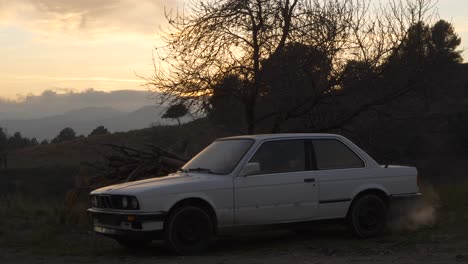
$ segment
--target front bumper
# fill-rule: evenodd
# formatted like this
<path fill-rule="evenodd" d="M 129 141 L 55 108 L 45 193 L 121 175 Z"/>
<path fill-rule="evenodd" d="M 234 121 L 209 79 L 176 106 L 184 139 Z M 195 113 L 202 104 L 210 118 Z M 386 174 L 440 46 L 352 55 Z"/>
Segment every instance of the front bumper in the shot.
<path fill-rule="evenodd" d="M 164 220 L 166 216 L 166 212 L 137 212 L 113 211 L 91 208 L 87 210 L 92 223 L 93 231 L 100 234 L 113 237 L 126 236 L 141 236 L 160 233 L 163 229 Z"/>

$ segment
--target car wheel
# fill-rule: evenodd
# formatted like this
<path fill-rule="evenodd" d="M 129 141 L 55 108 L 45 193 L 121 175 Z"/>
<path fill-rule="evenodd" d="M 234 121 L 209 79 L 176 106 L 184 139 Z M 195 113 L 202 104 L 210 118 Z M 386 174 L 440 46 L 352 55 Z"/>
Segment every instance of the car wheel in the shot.
<path fill-rule="evenodd" d="M 353 203 L 348 216 L 348 224 L 352 232 L 357 236 L 361 238 L 365 238 L 374 237 L 380 235 L 384 230 L 386 226 L 387 218 L 387 206 L 383 200 L 379 196 L 371 194 L 367 194 L 357 198 Z"/>
<path fill-rule="evenodd" d="M 126 248 L 129 249 L 141 249 L 147 247 L 152 241 L 153 240 L 145 239 L 133 239 L 121 238 L 117 238 L 116 240 L 121 246 Z"/>
<path fill-rule="evenodd" d="M 211 219 L 207 212 L 200 208 L 192 206 L 185 206 L 177 209 L 169 216 L 164 228 L 165 241 L 168 247 L 174 252 L 181 255 L 191 255 L 202 252 L 204 250 L 208 247 L 213 237 L 213 224 Z"/>

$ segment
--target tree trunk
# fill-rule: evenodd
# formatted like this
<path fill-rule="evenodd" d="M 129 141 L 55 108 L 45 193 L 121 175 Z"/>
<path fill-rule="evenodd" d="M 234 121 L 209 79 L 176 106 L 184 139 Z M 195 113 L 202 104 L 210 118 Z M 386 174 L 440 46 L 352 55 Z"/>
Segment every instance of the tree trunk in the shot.
<path fill-rule="evenodd" d="M 245 118 L 247 125 L 247 134 L 254 134 L 255 132 L 255 128 L 256 124 L 255 119 L 255 104 L 251 102 L 248 102 L 245 106 Z"/>

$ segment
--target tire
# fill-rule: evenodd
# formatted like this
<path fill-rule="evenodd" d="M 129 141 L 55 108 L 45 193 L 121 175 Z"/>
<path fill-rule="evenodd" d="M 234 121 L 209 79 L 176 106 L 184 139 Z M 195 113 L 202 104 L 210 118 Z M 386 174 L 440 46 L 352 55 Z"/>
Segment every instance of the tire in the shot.
<path fill-rule="evenodd" d="M 204 210 L 198 207 L 192 206 L 185 206 L 176 209 L 168 218 L 165 224 L 164 231 L 164 236 L 166 244 L 170 250 L 179 255 L 191 255 L 200 253 L 207 249 L 214 236 L 213 227 L 213 223 L 208 213 Z"/>
<path fill-rule="evenodd" d="M 366 194 L 359 197 L 353 203 L 350 209 L 348 216 L 348 225 L 355 236 L 362 238 L 366 238 L 375 237 L 382 234 L 386 226 L 387 220 L 387 213 L 388 209 L 386 204 L 379 196 L 372 194 Z"/>
<path fill-rule="evenodd" d="M 117 238 L 116 240 L 121 246 L 125 248 L 134 250 L 137 249 L 142 249 L 147 247 L 152 241 L 153 240 L 145 239 L 135 239 L 121 238 Z"/>

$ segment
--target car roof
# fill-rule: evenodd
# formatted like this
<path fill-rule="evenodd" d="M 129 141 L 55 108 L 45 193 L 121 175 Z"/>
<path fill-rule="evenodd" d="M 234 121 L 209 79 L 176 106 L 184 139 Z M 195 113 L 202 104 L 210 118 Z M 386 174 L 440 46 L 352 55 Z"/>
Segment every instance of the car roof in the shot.
<path fill-rule="evenodd" d="M 250 139 L 259 140 L 272 139 L 293 138 L 319 138 L 326 137 L 341 138 L 342 136 L 336 134 L 318 133 L 282 133 L 280 134 L 266 134 L 246 135 L 227 137 L 218 139 L 218 140 L 239 139 Z"/>

